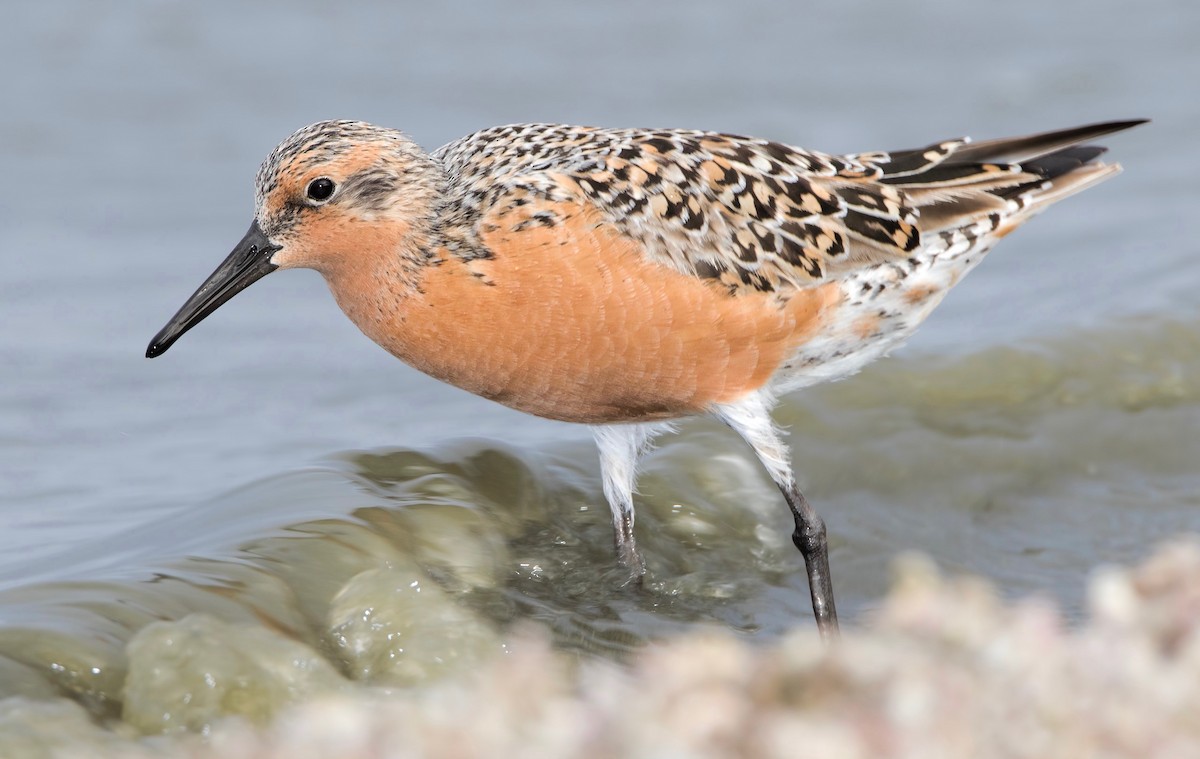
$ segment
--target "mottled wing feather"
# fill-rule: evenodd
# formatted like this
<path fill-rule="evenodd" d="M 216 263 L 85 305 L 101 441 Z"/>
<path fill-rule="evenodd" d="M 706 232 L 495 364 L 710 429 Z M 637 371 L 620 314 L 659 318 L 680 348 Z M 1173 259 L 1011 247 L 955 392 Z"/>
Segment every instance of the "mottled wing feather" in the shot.
<path fill-rule="evenodd" d="M 582 196 L 596 205 L 607 221 L 637 241 L 652 259 L 685 273 L 722 282 L 734 292 L 746 287 L 764 291 L 810 286 L 844 270 L 905 255 L 919 244 L 915 212 L 900 191 L 875 181 L 883 174 L 876 163 L 883 154 L 841 157 L 806 151 L 770 141 L 710 132 L 679 130 L 617 130 L 530 124 L 488 129 L 446 146 L 436 154 L 445 163 L 458 194 L 454 201 L 468 216 L 499 203 L 522 203 L 533 197 L 556 201 Z"/>
<path fill-rule="evenodd" d="M 1097 125 L 1041 135 L 971 144 L 967 139 L 949 140 L 915 150 L 832 156 L 761 139 L 690 130 L 625 130 L 533 124 L 499 127 L 475 133 L 436 152 L 451 176 L 450 200 L 461 221 L 478 223 L 483 213 L 503 204 L 586 199 L 596 206 L 605 221 L 638 242 L 649 258 L 682 272 L 720 282 L 731 290 L 782 291 L 810 286 L 868 266 L 909 257 L 922 245 L 922 235 L 975 227 L 983 219 L 996 229 L 1003 215 L 1017 213 L 1031 197 L 1057 177 L 1075 171 L 1099 154 L 1076 143 L 1131 124 Z M 560 222 L 550 212 L 523 217 L 522 223 L 552 225 Z"/>
<path fill-rule="evenodd" d="M 973 142 L 967 139 L 951 140 L 915 150 L 892 152 L 889 160 L 881 164 L 884 172 L 879 182 L 898 188 L 918 211 L 920 231 L 926 235 L 952 233 L 974 229 L 985 219 L 993 230 L 1011 227 L 1029 217 L 1029 213 L 1112 174 L 1118 167 L 1090 163 L 1104 152 L 1102 147 L 1079 144 L 1144 122 L 1134 121 L 1102 123 L 1019 137 Z"/>

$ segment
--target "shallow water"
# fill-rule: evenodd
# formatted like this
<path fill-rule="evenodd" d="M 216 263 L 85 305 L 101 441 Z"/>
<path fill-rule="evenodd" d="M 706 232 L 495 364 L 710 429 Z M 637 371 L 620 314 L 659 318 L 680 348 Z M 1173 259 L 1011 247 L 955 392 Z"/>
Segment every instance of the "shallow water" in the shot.
<path fill-rule="evenodd" d="M 623 589 L 609 555 L 609 529 L 587 431 L 521 415 L 426 379 L 389 358 L 354 331 L 312 273 L 272 276 L 225 307 L 153 364 L 141 357 L 147 340 L 234 243 L 249 220 L 253 169 L 291 129 L 322 117 L 358 117 L 405 128 L 430 148 L 484 125 L 522 120 L 702 127 L 759 134 L 829 151 L 905 147 L 965 133 L 985 137 L 1103 119 L 1153 116 L 1155 124 L 1106 140 L 1127 173 L 1056 208 L 1004 243 L 944 304 L 909 347 L 851 380 L 786 399 L 778 418 L 791 428 L 797 472 L 830 526 L 833 572 L 842 614 L 852 620 L 879 599 L 896 553 L 919 548 L 950 569 L 990 576 L 1009 594 L 1048 593 L 1076 612 L 1091 567 L 1141 557 L 1151 541 L 1200 526 L 1200 312 L 1200 245 L 1187 226 L 1200 195 L 1194 176 L 1200 101 L 1178 88 L 1200 78 L 1200 5 L 1164 2 L 1152 13 L 1107 0 L 1077 12 L 1030 2 L 968 9 L 942 1 L 915 9 L 851 2 L 780 18 L 767 3 L 578 7 L 533 3 L 516 12 L 452 3 L 426 7 L 144 2 L 105 7 L 79 2 L 14 8 L 0 40 L 22 72 L 1 82 L 0 153 L 11 183 L 0 207 L 0 525 L 0 694 L 71 695 L 101 717 L 121 714 L 132 637 L 149 622 L 201 613 L 301 641 L 345 678 L 406 684 L 438 677 L 434 661 L 456 661 L 505 645 L 513 625 L 530 619 L 553 629 L 560 644 L 582 652 L 623 653 L 642 640 L 712 623 L 764 637 L 810 619 L 800 562 L 787 538 L 787 510 L 739 442 L 710 422 L 688 423 L 650 458 L 641 485 L 638 528 L 652 573 L 644 590 Z M 421 641 L 426 653 L 396 658 L 393 640 Z M 377 627 L 360 615 L 376 605 L 392 616 Z M 416 585 L 420 602 L 391 590 Z"/>
<path fill-rule="evenodd" d="M 165 698 L 153 687 L 138 701 L 137 668 L 172 661 L 170 645 L 144 641 L 148 623 L 188 617 L 188 653 L 184 667 L 236 668 L 280 647 L 279 636 L 298 641 L 330 681 L 409 686 L 429 684 L 505 650 L 523 622 L 543 625 L 561 648 L 622 657 L 644 642 L 710 623 L 755 636 L 777 637 L 808 615 L 805 579 L 790 541 L 787 511 L 751 456 L 715 424 L 689 424 L 650 457 L 642 483 L 638 525 L 650 572 L 643 588 L 626 587 L 612 559 L 610 529 L 590 447 L 580 444 L 519 448 L 490 440 L 463 440 L 429 448 L 345 452 L 311 467 L 274 475 L 106 541 L 23 563 L 25 577 L 0 593 L 0 661 L 13 673 L 1 680 L 0 695 L 71 694 L 98 717 L 131 719 L 148 732 L 171 728 L 145 709 Z M 1018 349 L 997 347 L 957 359 L 887 361 L 852 381 L 814 390 L 784 404 L 780 418 L 792 428 L 796 463 L 829 523 L 839 602 L 845 619 L 854 620 L 879 599 L 898 551 L 924 549 L 952 570 L 994 577 L 1008 595 L 1055 594 L 1070 615 L 1079 612 L 1087 569 L 1098 562 L 1131 562 L 1168 536 L 1197 529 L 1200 404 L 1200 332 L 1193 322 L 1148 322 Z M 195 622 L 196 613 L 222 622 Z"/>

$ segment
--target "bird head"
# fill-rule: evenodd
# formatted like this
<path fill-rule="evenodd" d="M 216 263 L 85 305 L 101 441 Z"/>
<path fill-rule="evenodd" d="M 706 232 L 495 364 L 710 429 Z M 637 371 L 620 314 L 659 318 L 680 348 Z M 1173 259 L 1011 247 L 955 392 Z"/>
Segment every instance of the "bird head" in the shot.
<path fill-rule="evenodd" d="M 182 335 L 246 287 L 277 269 L 312 268 L 329 278 L 362 264 L 369 255 L 396 255 L 397 269 L 402 268 L 405 249 L 420 248 L 420 238 L 433 227 L 437 195 L 444 177 L 438 164 L 402 132 L 355 121 L 322 121 L 299 130 L 276 147 L 259 168 L 256 180 L 254 219 L 241 241 L 151 341 L 146 352 L 147 358 L 162 354 Z"/>

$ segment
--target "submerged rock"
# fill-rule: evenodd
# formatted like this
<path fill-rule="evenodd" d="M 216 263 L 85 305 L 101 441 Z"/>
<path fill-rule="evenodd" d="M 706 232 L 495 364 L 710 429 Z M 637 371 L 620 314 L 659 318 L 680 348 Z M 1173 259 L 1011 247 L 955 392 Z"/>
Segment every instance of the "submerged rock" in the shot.
<path fill-rule="evenodd" d="M 413 565 L 392 568 L 369 570 L 353 577 L 331 603 L 329 625 L 332 651 L 350 677 L 356 680 L 381 685 L 422 685 L 458 672 L 469 670 L 501 651 L 501 643 L 483 620 L 477 618 Z"/>
<path fill-rule="evenodd" d="M 217 719 L 229 716 L 240 717 L 263 724 L 284 706 L 343 688 L 346 682 L 328 661 L 311 648 L 263 628 L 229 624 L 206 615 L 194 614 L 176 622 L 155 623 L 142 629 L 128 644 L 129 671 L 124 690 L 123 721 L 147 734 L 187 731 L 208 732 Z"/>

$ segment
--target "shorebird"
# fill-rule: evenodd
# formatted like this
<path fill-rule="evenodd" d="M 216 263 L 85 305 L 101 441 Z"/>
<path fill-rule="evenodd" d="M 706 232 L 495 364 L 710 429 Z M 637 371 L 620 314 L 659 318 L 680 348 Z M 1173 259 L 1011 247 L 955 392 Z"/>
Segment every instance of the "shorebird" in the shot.
<path fill-rule="evenodd" d="M 230 254 L 153 339 L 145 355 L 153 358 L 238 292 L 275 269 L 312 268 L 322 274 L 342 310 L 366 335 L 397 357 L 429 375 L 516 409 L 543 417 L 591 425 L 599 451 L 604 493 L 612 514 L 617 555 L 637 581 L 646 571 L 635 541 L 633 498 L 638 459 L 673 420 L 702 413 L 721 419 L 748 443 L 785 498 L 795 521 L 793 540 L 804 558 L 816 624 L 826 639 L 838 631 L 824 523 L 800 490 L 771 410 L 780 394 L 851 374 L 901 344 L 994 243 L 1054 202 L 1115 175 L 1121 167 L 1096 161 L 1105 148 L 1084 143 L 1143 121 L 1103 123 L 1016 138 L 981 141 L 954 139 L 911 150 L 829 155 L 763 139 L 694 130 L 607 129 L 542 123 L 487 128 L 427 153 L 400 131 L 356 121 L 324 121 L 302 128 L 278 145 L 256 173 L 254 222 Z"/>

